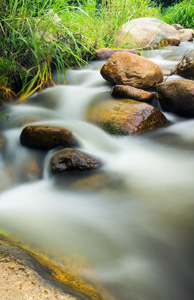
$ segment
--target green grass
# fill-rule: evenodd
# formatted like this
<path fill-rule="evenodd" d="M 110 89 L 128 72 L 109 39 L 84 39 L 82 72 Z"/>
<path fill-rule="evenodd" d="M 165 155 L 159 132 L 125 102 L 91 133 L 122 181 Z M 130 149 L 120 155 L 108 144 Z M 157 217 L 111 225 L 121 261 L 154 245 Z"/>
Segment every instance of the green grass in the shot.
<path fill-rule="evenodd" d="M 81 35 L 74 30 L 73 34 L 70 28 L 66 27 L 65 23 L 62 23 L 57 13 L 66 14 L 66 8 L 63 1 L 58 1 L 54 3 L 50 0 L 41 1 L 37 0 L 30 1 L 28 0 L 18 1 L 8 0 L 0 13 L 0 33 L 1 37 L 0 44 L 0 98 L 11 98 L 12 96 L 19 95 L 23 98 L 38 89 L 52 85 L 51 68 L 54 67 L 60 72 L 61 68 L 65 73 L 65 67 L 75 64 L 80 64 L 84 63 L 81 52 L 82 46 Z"/>
<path fill-rule="evenodd" d="M 194 0 L 185 0 L 175 5 L 164 10 L 162 15 L 160 6 L 155 6 L 154 1 L 146 0 L 40 0 L 0 0 L 0 99 L 8 99 L 16 97 L 24 98 L 37 90 L 53 85 L 51 72 L 54 67 L 60 76 L 61 69 L 65 74 L 65 68 L 77 64 L 81 65 L 94 58 L 93 54 L 94 50 L 104 47 L 115 48 L 116 44 L 115 38 L 117 30 L 125 23 L 129 20 L 142 17 L 153 17 L 162 19 L 168 23 L 179 23 L 185 27 L 194 27 Z"/>
<path fill-rule="evenodd" d="M 168 23 L 171 24 L 180 24 L 185 28 L 194 28 L 194 0 L 184 0 L 179 3 L 175 4 L 176 5 L 171 6 L 164 10 L 163 16 L 163 20 Z"/>

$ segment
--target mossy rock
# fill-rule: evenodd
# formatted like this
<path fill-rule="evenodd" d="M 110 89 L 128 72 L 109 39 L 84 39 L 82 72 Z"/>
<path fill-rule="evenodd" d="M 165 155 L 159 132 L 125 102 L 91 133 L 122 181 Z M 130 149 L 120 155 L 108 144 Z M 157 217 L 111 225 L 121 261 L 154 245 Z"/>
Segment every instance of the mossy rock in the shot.
<path fill-rule="evenodd" d="M 23 247 L 7 238 L 0 235 L 0 276 L 1 280 L 0 291 L 1 299 L 4 300 L 12 299 L 16 300 L 27 299 L 52 300 L 56 299 L 67 300 L 100 300 L 104 299 L 91 285 L 84 282 L 79 278 L 44 257 Z M 113 299 L 110 294 L 108 299 Z"/>
<path fill-rule="evenodd" d="M 167 118 L 156 108 L 149 104 L 129 99 L 120 99 L 118 100 L 108 100 L 104 102 L 98 103 L 91 108 L 88 112 L 87 119 L 88 121 L 97 125 L 104 130 L 109 133 L 115 135 L 130 135 L 139 134 L 153 129 L 165 123 Z"/>

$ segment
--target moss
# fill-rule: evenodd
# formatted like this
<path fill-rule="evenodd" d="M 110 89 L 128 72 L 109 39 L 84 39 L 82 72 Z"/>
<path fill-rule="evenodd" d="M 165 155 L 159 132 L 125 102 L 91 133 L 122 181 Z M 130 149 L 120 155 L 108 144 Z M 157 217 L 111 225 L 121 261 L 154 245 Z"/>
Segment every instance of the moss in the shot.
<path fill-rule="evenodd" d="M 1 235 L 0 238 L 3 242 L 4 241 L 10 245 L 10 246 L 19 248 L 20 249 L 30 256 L 30 261 L 32 262 L 33 268 L 35 267 L 36 272 L 41 276 L 47 279 L 52 284 L 57 287 L 60 287 L 65 293 L 68 292 L 73 295 L 77 295 L 80 300 L 102 300 L 103 298 L 91 285 L 85 282 L 78 277 L 74 270 L 69 271 L 65 270 L 65 267 L 60 265 L 60 266 L 55 264 L 45 257 L 36 253 L 17 243 L 4 236 Z M 7 257 L 8 261 L 22 263 L 22 259 L 26 260 L 24 255 L 20 254 L 20 257 L 10 257 L 8 253 L 2 253 L 1 257 Z M 25 262 L 22 269 L 25 271 Z M 112 299 L 111 295 L 109 299 Z"/>

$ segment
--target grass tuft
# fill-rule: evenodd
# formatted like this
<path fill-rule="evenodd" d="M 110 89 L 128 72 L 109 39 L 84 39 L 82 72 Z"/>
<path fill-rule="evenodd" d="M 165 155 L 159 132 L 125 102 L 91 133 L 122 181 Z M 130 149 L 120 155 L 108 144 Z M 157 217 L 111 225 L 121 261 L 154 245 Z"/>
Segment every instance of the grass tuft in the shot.
<path fill-rule="evenodd" d="M 174 5 L 169 7 L 164 10 L 163 20 L 168 23 L 171 24 L 180 24 L 185 28 L 194 28 L 194 0 L 183 0 L 182 2 L 174 4 Z"/>

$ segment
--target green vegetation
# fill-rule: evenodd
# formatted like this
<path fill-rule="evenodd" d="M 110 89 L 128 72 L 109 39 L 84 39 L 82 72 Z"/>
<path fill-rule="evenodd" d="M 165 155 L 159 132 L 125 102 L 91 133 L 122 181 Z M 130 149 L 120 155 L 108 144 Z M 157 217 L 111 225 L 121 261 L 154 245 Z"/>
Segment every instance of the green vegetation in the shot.
<path fill-rule="evenodd" d="M 108 1 L 101 3 L 95 0 L 90 0 L 76 1 L 70 5 L 68 1 L 60 0 L 0 0 L 0 34 L 1 38 L 0 43 L 0 98 L 9 99 L 17 95 L 23 98 L 36 90 L 52 85 L 51 69 L 56 68 L 59 75 L 61 68 L 65 73 L 65 68 L 77 64 L 81 64 L 93 58 L 93 51 L 98 48 L 103 47 L 115 47 L 115 32 L 123 23 L 132 18 L 142 17 L 147 15 L 152 16 L 159 17 L 159 9 L 149 5 L 150 0 L 120 0 Z"/>
<path fill-rule="evenodd" d="M 131 19 L 142 17 L 153 17 L 163 19 L 171 23 L 179 23 L 187 27 L 193 26 L 194 5 L 194 0 L 186 0 L 165 10 L 163 17 L 161 14 L 161 5 L 156 5 L 154 1 L 146 0 L 48 0 L 0 0 L 0 100 L 14 98 L 15 96 L 23 98 L 37 90 L 52 85 L 51 69 L 57 69 L 59 76 L 62 69 L 65 73 L 65 68 L 77 64 L 81 65 L 92 59 L 94 50 L 103 47 L 115 48 L 115 36 L 119 27 L 126 22 Z"/>
<path fill-rule="evenodd" d="M 184 0 L 181 2 L 177 3 L 172 6 L 171 6 L 164 10 L 163 20 L 168 23 L 171 24 L 180 24 L 185 28 L 194 28 L 194 0 Z"/>

